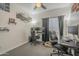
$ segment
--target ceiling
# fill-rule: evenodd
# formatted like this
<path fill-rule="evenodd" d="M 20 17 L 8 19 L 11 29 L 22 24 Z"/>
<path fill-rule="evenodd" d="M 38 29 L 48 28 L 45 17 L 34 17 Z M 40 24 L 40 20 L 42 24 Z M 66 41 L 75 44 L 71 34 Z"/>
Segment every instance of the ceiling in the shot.
<path fill-rule="evenodd" d="M 45 5 L 47 9 L 42 9 L 42 8 L 34 10 L 35 9 L 33 9 L 35 4 L 33 3 L 18 3 L 17 5 L 21 6 L 23 8 L 30 14 L 35 14 L 43 12 L 54 9 L 66 7 L 70 6 L 70 4 L 68 3 L 44 3 L 44 5 Z"/>

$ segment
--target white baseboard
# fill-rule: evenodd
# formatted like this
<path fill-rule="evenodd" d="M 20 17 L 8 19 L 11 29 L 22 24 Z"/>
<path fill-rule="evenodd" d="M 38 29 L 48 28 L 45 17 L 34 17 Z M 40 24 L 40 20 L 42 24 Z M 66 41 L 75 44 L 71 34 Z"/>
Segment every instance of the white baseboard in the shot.
<path fill-rule="evenodd" d="M 20 44 L 19 44 L 16 46 L 6 50 L 6 51 L 1 52 L 0 55 L 5 54 L 10 51 L 12 50 L 25 44 L 29 42 L 25 42 Z"/>

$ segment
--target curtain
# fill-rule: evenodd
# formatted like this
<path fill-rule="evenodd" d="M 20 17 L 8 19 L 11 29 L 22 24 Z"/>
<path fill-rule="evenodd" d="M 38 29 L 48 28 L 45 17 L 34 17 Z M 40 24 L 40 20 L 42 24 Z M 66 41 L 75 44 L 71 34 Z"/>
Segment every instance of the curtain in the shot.
<path fill-rule="evenodd" d="M 47 42 L 45 41 L 49 41 L 49 18 L 43 18 L 42 23 L 42 27 L 44 27 L 44 28 L 42 36 L 42 41 Z"/>
<path fill-rule="evenodd" d="M 63 25 L 64 17 L 65 16 L 58 16 L 59 22 L 59 26 L 60 36 L 60 40 L 62 38 L 63 34 L 63 27 L 64 23 Z"/>

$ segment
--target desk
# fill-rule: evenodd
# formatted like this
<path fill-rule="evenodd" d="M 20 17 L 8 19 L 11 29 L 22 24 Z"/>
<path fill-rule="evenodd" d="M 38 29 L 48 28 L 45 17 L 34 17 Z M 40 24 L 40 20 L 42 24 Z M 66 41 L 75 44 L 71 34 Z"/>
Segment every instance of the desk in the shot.
<path fill-rule="evenodd" d="M 76 51 L 75 53 L 76 49 L 78 49 L 79 47 L 79 46 L 78 46 L 72 41 L 68 42 L 64 41 L 62 41 L 61 40 L 60 45 L 65 46 L 66 46 L 71 49 L 72 49 L 73 53 L 73 55 L 76 55 Z"/>

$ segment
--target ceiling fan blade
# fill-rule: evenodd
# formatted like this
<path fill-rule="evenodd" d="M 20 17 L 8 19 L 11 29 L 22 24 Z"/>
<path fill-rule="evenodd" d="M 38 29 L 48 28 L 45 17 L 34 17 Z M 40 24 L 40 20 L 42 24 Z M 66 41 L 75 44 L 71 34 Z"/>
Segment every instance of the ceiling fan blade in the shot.
<path fill-rule="evenodd" d="M 35 9 L 40 8 L 47 9 L 43 4 L 44 3 L 39 3 L 41 4 L 39 8 L 38 5 L 36 4 L 34 8 Z"/>
<path fill-rule="evenodd" d="M 35 5 L 34 9 L 38 8 L 36 7 Z"/>
<path fill-rule="evenodd" d="M 42 3 L 41 6 L 43 9 L 47 9 Z"/>

